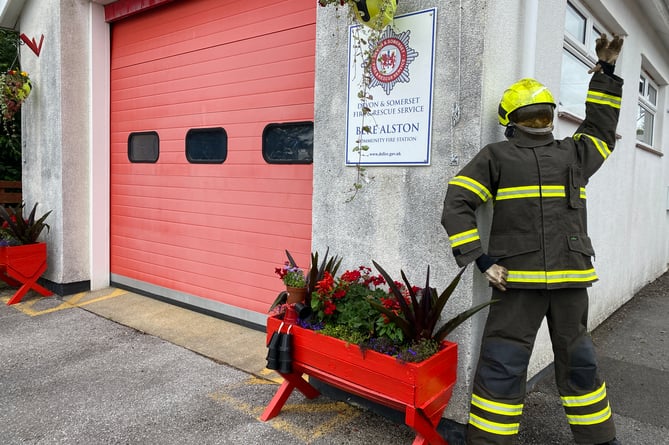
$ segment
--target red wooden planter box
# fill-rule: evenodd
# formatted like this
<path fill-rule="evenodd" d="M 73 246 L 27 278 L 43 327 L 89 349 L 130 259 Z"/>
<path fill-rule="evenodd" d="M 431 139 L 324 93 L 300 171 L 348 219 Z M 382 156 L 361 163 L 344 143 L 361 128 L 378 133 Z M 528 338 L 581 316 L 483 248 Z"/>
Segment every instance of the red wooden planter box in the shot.
<path fill-rule="evenodd" d="M 36 283 L 37 279 L 47 270 L 47 252 L 46 243 L 41 243 L 29 244 L 17 246 L 10 246 L 0 247 L 0 279 L 11 286 L 19 286 L 19 288 L 7 303 L 9 305 L 19 303 L 28 290 L 32 289 L 44 296 L 52 295 L 52 292 Z"/>
<path fill-rule="evenodd" d="M 293 325 L 290 332 L 293 336 L 293 372 L 289 374 L 280 373 L 285 380 L 261 417 L 263 422 L 277 416 L 291 392 L 296 388 L 308 398 L 315 398 L 319 392 L 302 378 L 302 374 L 306 374 L 340 389 L 405 413 L 405 423 L 417 432 L 413 445 L 446 445 L 444 439 L 436 432 L 436 428 L 449 401 L 456 381 L 457 363 L 457 344 L 444 341 L 444 348 L 429 359 L 419 363 L 402 363 L 393 357 L 372 351 L 366 351 L 363 356 L 358 346 Z M 267 323 L 267 341 L 280 328 L 281 320 L 270 316 Z M 285 325 L 282 332 L 287 330 Z"/>

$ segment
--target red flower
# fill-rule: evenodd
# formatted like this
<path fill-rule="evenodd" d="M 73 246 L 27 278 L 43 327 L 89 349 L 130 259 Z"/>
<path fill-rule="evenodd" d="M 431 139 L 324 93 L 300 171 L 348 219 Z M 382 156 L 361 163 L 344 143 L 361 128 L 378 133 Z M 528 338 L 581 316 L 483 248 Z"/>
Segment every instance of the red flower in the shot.
<path fill-rule="evenodd" d="M 321 295 L 326 294 L 332 291 L 334 287 L 334 278 L 329 271 L 325 271 L 323 279 L 317 282 L 316 289 Z"/>
<path fill-rule="evenodd" d="M 348 271 L 344 272 L 341 276 L 341 280 L 347 282 L 351 283 L 356 282 L 361 278 L 361 274 L 360 271 L 356 270 L 357 271 Z"/>
<path fill-rule="evenodd" d="M 347 292 L 346 291 L 345 289 L 339 289 L 334 292 L 333 297 L 335 299 L 340 299 L 345 297 Z"/>
<path fill-rule="evenodd" d="M 324 311 L 325 315 L 331 315 L 335 312 L 336 308 L 336 305 L 330 301 L 325 301 L 324 304 Z"/>
<path fill-rule="evenodd" d="M 284 264 L 284 267 L 279 267 L 275 268 L 275 272 L 279 277 L 279 278 L 283 280 L 284 277 L 287 273 L 290 266 L 290 264 L 287 260 Z"/>
<path fill-rule="evenodd" d="M 396 310 L 399 309 L 399 303 L 397 300 L 390 298 L 382 298 L 381 301 L 383 306 L 388 309 L 392 310 Z"/>

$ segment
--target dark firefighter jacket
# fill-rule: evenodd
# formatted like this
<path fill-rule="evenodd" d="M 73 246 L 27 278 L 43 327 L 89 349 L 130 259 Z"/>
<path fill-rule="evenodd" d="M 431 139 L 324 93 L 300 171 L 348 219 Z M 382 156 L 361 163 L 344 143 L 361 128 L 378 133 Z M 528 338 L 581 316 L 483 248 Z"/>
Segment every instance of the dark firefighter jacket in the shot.
<path fill-rule="evenodd" d="M 619 77 L 596 73 L 591 79 L 586 100 L 586 118 L 572 137 L 554 141 L 552 134 L 532 135 L 515 129 L 515 134 L 506 141 L 486 145 L 449 183 L 441 222 L 448 234 L 456 261 L 461 267 L 475 260 L 484 253 L 476 223 L 475 210 L 483 203 L 492 200 L 494 207 L 487 255 L 509 270 L 507 282 L 509 288 L 524 288 L 547 289 L 569 287 L 586 287 L 598 279 L 591 261 L 594 252 L 587 230 L 585 188 L 589 179 L 599 168 L 612 152 L 616 138 L 615 132 L 619 114 L 623 81 Z"/>

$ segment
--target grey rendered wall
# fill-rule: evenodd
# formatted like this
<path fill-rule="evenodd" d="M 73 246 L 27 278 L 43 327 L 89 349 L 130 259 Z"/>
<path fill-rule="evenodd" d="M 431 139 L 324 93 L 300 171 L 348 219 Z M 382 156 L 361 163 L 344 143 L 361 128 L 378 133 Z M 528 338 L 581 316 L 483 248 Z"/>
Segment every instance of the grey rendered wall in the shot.
<path fill-rule="evenodd" d="M 429 1 L 400 1 L 398 14 L 437 6 L 438 11 L 436 56 L 435 61 L 432 141 L 432 161 L 429 167 L 369 167 L 368 172 L 375 180 L 365 185 L 353 202 L 345 202 L 355 177 L 355 169 L 344 165 L 345 152 L 347 76 L 347 21 L 345 13 L 338 16 L 329 8 L 318 8 L 317 25 L 314 163 L 313 229 L 313 249 L 323 253 L 328 246 L 331 252 L 344 257 L 343 268 L 370 265 L 372 258 L 392 275 L 398 277 L 402 268 L 412 283 L 423 283 L 428 264 L 431 271 L 431 284 L 442 291 L 459 269 L 451 256 L 447 235 L 439 223 L 447 182 L 462 165 L 462 158 L 471 157 L 481 146 L 481 100 L 483 33 L 487 12 L 485 1 L 462 1 L 462 9 L 459 2 Z M 457 330 L 450 338 L 459 343 L 460 364 L 457 388 L 449 408 L 448 417 L 464 421 L 467 409 L 467 395 L 475 343 L 472 326 L 468 323 Z M 487 296 L 472 294 L 472 274 L 470 269 L 446 310 L 451 316 Z M 451 126 L 452 109 L 457 103 L 461 117 L 455 126 Z M 451 165 L 452 157 L 458 157 L 457 165 Z M 474 323 L 480 325 L 483 316 L 478 316 Z"/>
<path fill-rule="evenodd" d="M 25 3 L 20 19 L 21 32 L 39 41 L 40 35 L 44 34 L 44 43 L 39 58 L 26 47 L 22 47 L 21 59 L 22 67 L 31 75 L 33 90 L 23 109 L 23 189 L 28 207 L 38 202 L 38 214 L 53 209 L 47 221 L 52 228 L 44 238 L 48 243 L 49 267 L 44 277 L 55 283 L 64 284 L 88 280 L 89 186 L 89 120 L 90 116 L 88 72 L 88 16 L 89 2 L 85 0 L 60 1 L 56 0 L 30 0 Z"/>

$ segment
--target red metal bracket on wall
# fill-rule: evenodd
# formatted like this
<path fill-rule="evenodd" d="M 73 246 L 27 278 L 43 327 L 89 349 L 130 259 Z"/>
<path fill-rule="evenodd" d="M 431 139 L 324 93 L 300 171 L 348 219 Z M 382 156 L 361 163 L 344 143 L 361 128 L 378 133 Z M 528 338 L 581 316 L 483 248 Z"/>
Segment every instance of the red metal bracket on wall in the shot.
<path fill-rule="evenodd" d="M 23 32 L 20 36 L 21 40 L 35 53 L 37 57 L 39 57 L 44 39 L 44 35 L 42 34 L 38 45 L 34 37 L 30 40 Z"/>

